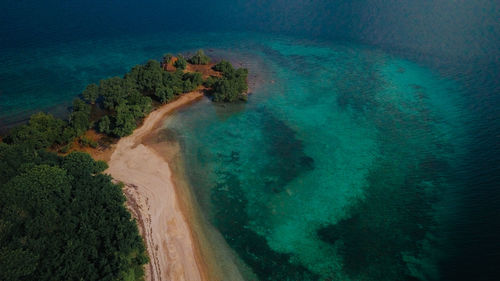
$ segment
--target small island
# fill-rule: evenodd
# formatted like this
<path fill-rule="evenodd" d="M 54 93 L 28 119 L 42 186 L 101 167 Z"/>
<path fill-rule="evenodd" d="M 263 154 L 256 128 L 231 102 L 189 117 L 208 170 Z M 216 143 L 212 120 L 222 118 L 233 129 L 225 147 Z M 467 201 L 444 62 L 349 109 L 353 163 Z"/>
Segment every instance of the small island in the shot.
<path fill-rule="evenodd" d="M 98 84 L 89 84 L 80 97 L 75 99 L 68 120 L 58 119 L 49 114 L 39 113 L 32 115 L 28 124 L 13 128 L 5 139 L 6 144 L 29 144 L 37 149 L 48 148 L 57 152 L 65 153 L 71 150 L 76 141 L 84 146 L 98 146 L 95 142 L 84 134 L 90 129 L 112 138 L 120 138 L 131 134 L 144 117 L 156 108 L 172 101 L 184 94 L 195 91 L 202 91 L 215 102 L 233 102 L 246 100 L 248 70 L 243 68 L 236 69 L 227 61 L 223 60 L 216 64 L 210 63 L 210 58 L 200 49 L 196 54 L 187 60 L 181 55 L 175 57 L 170 54 L 164 55 L 162 62 L 155 60 L 149 60 L 143 65 L 137 65 L 122 77 L 113 77 L 101 80 Z"/>
<path fill-rule="evenodd" d="M 79 98 L 75 99 L 68 119 L 64 120 L 45 113 L 33 114 L 28 123 L 14 128 L 0 142 L 0 243 L 2 247 L 0 280 L 135 280 L 169 278 L 183 278 L 187 280 L 208 280 L 210 273 L 199 264 L 200 254 L 185 214 L 181 211 L 168 162 L 152 149 L 141 143 L 143 138 L 156 130 L 165 116 L 179 107 L 205 96 L 216 102 L 246 101 L 248 69 L 236 69 L 226 60 L 214 63 L 200 50 L 191 57 L 164 55 L 161 61 L 153 60 L 134 67 L 122 77 L 112 77 L 87 86 Z M 152 211 L 159 221 L 146 220 Z M 181 239 L 168 232 L 183 233 Z M 175 221 L 175 228 L 166 224 Z M 158 235 L 166 240 L 156 241 Z M 176 243 L 172 247 L 164 243 Z M 144 264 L 149 264 L 144 273 Z"/>

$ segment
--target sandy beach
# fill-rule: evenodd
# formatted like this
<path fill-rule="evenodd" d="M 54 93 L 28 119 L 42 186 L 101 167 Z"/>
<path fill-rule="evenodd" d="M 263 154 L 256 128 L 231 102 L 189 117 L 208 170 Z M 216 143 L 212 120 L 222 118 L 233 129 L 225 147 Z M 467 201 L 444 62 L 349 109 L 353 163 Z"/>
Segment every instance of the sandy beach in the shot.
<path fill-rule="evenodd" d="M 146 268 L 146 280 L 184 280 L 189 281 L 210 280 L 208 270 L 202 261 L 196 244 L 185 215 L 181 209 L 178 196 L 172 178 L 172 172 L 167 162 L 151 148 L 143 144 L 143 139 L 156 130 L 166 115 L 183 106 L 202 98 L 204 94 L 200 91 L 184 94 L 178 99 L 155 110 L 145 119 L 141 127 L 135 130 L 133 134 L 120 140 L 116 145 L 109 161 L 109 169 L 105 172 L 110 174 L 116 180 L 125 183 L 124 192 L 127 197 L 127 204 L 133 215 L 137 220 L 146 245 L 150 261 Z"/>
<path fill-rule="evenodd" d="M 111 175 L 115 180 L 124 184 L 123 192 L 127 198 L 127 207 L 137 221 L 142 236 L 145 242 L 150 260 L 145 269 L 145 279 L 152 281 L 164 280 L 181 281 L 213 280 L 217 281 L 226 280 L 237 281 L 244 280 L 243 275 L 255 279 L 251 270 L 244 265 L 230 248 L 222 236 L 206 219 L 199 209 L 188 182 L 185 177 L 179 143 L 159 143 L 155 140 L 166 118 L 178 109 L 204 98 L 204 88 L 197 91 L 184 94 L 177 99 L 159 107 L 148 115 L 140 126 L 130 136 L 122 138 L 116 143 L 102 149 L 92 149 L 88 152 L 96 159 L 108 162 L 109 168 L 105 172 Z M 213 64 L 192 67 L 187 71 L 199 71 L 206 77 L 220 75 L 212 70 Z M 95 139 L 94 135 L 89 135 L 90 139 Z"/>

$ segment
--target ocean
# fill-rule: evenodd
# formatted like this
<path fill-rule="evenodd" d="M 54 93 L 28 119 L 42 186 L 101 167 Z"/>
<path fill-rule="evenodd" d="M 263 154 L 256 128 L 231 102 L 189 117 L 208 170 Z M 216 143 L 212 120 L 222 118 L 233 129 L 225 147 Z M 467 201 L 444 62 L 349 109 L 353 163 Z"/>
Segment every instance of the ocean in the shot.
<path fill-rule="evenodd" d="M 247 103 L 223 105 L 204 100 L 182 110 L 165 121 L 163 133 L 181 144 L 186 173 L 201 210 L 251 272 L 246 278 L 264 280 L 494 280 L 499 273 L 496 262 L 500 257 L 500 241 L 499 143 L 500 120 L 498 112 L 500 87 L 499 8 L 493 1 L 479 1 L 472 3 L 388 1 L 297 1 L 289 2 L 229 1 L 170 3 L 166 1 L 155 1 L 145 4 L 134 1 L 64 2 L 7 1 L 1 4 L 0 35 L 0 123 L 3 131 L 41 110 L 65 117 L 72 100 L 89 84 L 108 77 L 123 75 L 129 68 L 150 58 L 160 59 L 164 53 L 191 53 L 202 47 L 213 58 L 229 58 L 236 66 L 249 68 L 251 92 Z"/>

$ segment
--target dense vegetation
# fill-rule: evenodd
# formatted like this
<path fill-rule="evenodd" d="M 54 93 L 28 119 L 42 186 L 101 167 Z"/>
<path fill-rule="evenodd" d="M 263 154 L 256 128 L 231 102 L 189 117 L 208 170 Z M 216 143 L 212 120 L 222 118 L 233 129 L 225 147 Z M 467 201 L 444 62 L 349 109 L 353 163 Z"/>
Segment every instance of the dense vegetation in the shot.
<path fill-rule="evenodd" d="M 187 62 L 185 58 L 181 55 L 179 55 L 178 54 L 177 59 L 174 63 L 174 67 L 181 70 L 185 70 L 187 66 Z"/>
<path fill-rule="evenodd" d="M 0 280 L 141 280 L 143 275 L 142 267 L 147 261 L 144 246 L 135 223 L 124 206 L 125 198 L 121 191 L 121 186 L 111 183 L 111 176 L 100 174 L 108 166 L 102 161 L 95 162 L 87 153 L 74 152 L 64 157 L 42 150 L 35 149 L 30 145 L 8 145 L 0 142 Z M 48 128 L 58 129 L 58 121 L 52 122 Z M 45 120 L 53 120 L 46 115 Z"/>
<path fill-rule="evenodd" d="M 171 61 L 173 57 L 173 55 L 169 53 L 163 55 L 163 59 L 162 64 L 165 65 L 169 64 Z"/>
<path fill-rule="evenodd" d="M 73 108 L 68 120 L 60 120 L 49 114 L 39 113 L 33 115 L 28 123 L 14 128 L 4 141 L 13 144 L 27 144 L 36 149 L 54 147 L 63 152 L 68 151 L 74 138 L 80 138 L 80 143 L 89 143 L 81 137 L 89 128 L 94 128 L 99 132 L 115 137 L 121 137 L 131 134 L 138 124 L 153 108 L 153 99 L 161 103 L 166 103 L 174 99 L 181 94 L 195 90 L 202 84 L 212 89 L 213 100 L 217 102 L 231 102 L 247 99 L 244 93 L 248 90 L 247 81 L 248 70 L 243 68 L 235 69 L 229 62 L 224 60 L 213 66 L 214 70 L 222 73 L 221 77 L 210 77 L 204 81 L 201 74 L 197 72 L 185 72 L 187 61 L 180 55 L 175 57 L 167 53 L 163 58 L 163 65 L 173 62 L 176 71 L 165 71 L 161 63 L 155 60 L 150 60 L 143 65 L 137 65 L 122 77 L 113 77 L 102 80 L 97 84 L 89 84 L 82 93 L 82 99 L 76 98 L 73 103 Z M 201 50 L 188 60 L 192 63 L 209 63 L 209 59 Z"/>
<path fill-rule="evenodd" d="M 138 124 L 153 108 L 153 99 L 161 103 L 166 103 L 176 98 L 181 94 L 195 90 L 202 84 L 212 89 L 213 100 L 219 102 L 232 102 L 246 99 L 245 93 L 248 89 L 246 80 L 248 72 L 246 69 L 234 69 L 230 63 L 224 60 L 213 66 L 214 70 L 222 73 L 221 77 L 210 77 L 204 81 L 201 74 L 197 72 L 185 72 L 187 61 L 180 55 L 174 60 L 175 71 L 165 71 L 157 60 L 149 60 L 146 64 L 135 66 L 122 77 L 113 77 L 102 80 L 97 84 L 89 84 L 82 93 L 82 99 L 76 98 L 73 103 L 73 108 L 68 120 L 60 120 L 49 114 L 39 113 L 33 115 L 27 124 L 19 126 L 11 130 L 5 141 L 11 144 L 26 144 L 35 149 L 47 148 L 51 147 L 63 152 L 68 151 L 74 139 L 79 138 L 81 143 L 91 143 L 82 137 L 88 129 L 93 128 L 97 131 L 115 137 L 121 137 L 131 134 Z M 196 57 L 195 62 L 205 62 L 204 53 L 200 50 L 191 60 Z M 175 58 L 168 53 L 163 59 L 163 64 L 168 64 Z"/>
<path fill-rule="evenodd" d="M 154 60 L 134 67 L 122 77 L 112 77 L 86 87 L 80 98 L 74 100 L 71 113 L 67 120 L 58 119 L 50 114 L 38 113 L 31 116 L 29 122 L 12 129 L 0 144 L 0 280 L 140 280 L 144 276 L 142 267 L 147 261 L 144 246 L 136 225 L 124 205 L 125 200 L 120 185 L 113 184 L 110 176 L 101 174 L 107 167 L 106 163 L 94 160 L 86 153 L 76 151 L 62 157 L 48 150 L 67 153 L 76 139 L 80 144 L 96 147 L 96 142 L 84 136 L 90 128 L 113 137 L 121 137 L 131 134 L 140 120 L 153 109 L 153 99 L 159 103 L 169 102 L 183 93 L 193 91 L 203 84 L 213 91 L 213 101 L 230 102 L 245 98 L 247 69 L 233 69 L 229 62 L 223 61 L 212 67 L 221 77 L 212 76 L 204 81 L 201 73 L 185 71 L 188 62 L 180 55 L 176 57 L 166 54 L 161 63 Z M 200 50 L 196 55 L 189 59 L 190 63 L 208 64 L 211 60 Z M 170 63 L 175 69 L 167 71 L 161 66 Z"/>
<path fill-rule="evenodd" d="M 195 55 L 194 55 L 190 58 L 189 58 L 188 62 L 192 64 L 199 65 L 205 65 L 210 63 L 210 58 L 207 56 L 205 54 L 203 50 L 198 50 Z"/>
<path fill-rule="evenodd" d="M 182 69 L 185 68 L 185 60 L 180 56 L 174 64 L 178 67 L 177 71 L 173 72 L 164 71 L 160 63 L 155 60 L 149 60 L 146 64 L 133 67 L 123 78 L 115 77 L 101 80 L 98 86 L 92 86 L 91 91 L 97 90 L 97 95 L 83 95 L 97 97 L 93 99 L 86 99 L 91 104 L 94 100 L 98 100 L 98 105 L 107 110 L 109 112 L 99 120 L 97 126 L 98 131 L 118 137 L 129 135 L 136 128 L 136 124 L 152 110 L 152 98 L 162 103 L 169 102 L 181 94 L 195 90 L 203 82 L 200 73 L 184 73 Z M 169 55 L 165 55 L 163 63 L 169 63 L 173 56 Z"/>
<path fill-rule="evenodd" d="M 62 151 L 69 149 L 63 145 L 70 144 L 73 139 L 81 136 L 90 128 L 94 128 L 98 131 L 116 137 L 121 137 L 131 134 L 136 127 L 138 122 L 152 110 L 152 103 L 153 99 L 163 103 L 169 102 L 180 94 L 192 91 L 202 84 L 203 80 L 200 73 L 185 73 L 180 69 L 174 72 L 164 71 L 158 61 L 150 60 L 146 64 L 136 66 L 122 77 L 113 77 L 102 80 L 98 84 L 89 84 L 82 93 L 83 100 L 78 98 L 73 102 L 72 112 L 67 121 L 60 120 L 49 114 L 39 113 L 32 116 L 27 124 L 14 128 L 6 139 L 6 143 L 17 144 L 28 143 L 36 149 L 58 146 Z M 186 61 L 180 56 L 175 63 L 181 67 L 185 68 Z M 93 116 L 92 111 L 104 111 L 104 115 L 97 119 Z M 165 58 L 169 60 L 173 57 Z"/>
<path fill-rule="evenodd" d="M 212 68 L 216 71 L 222 72 L 222 77 L 217 79 L 212 79 L 211 81 L 207 81 L 207 85 L 213 88 L 213 97 L 214 101 L 221 102 L 233 102 L 239 100 L 246 100 L 246 96 L 245 94 L 248 90 L 247 78 L 248 74 L 248 70 L 244 68 L 234 69 L 232 65 L 227 61 L 223 60 L 216 65 Z"/>
<path fill-rule="evenodd" d="M 177 69 L 173 71 L 165 71 L 161 63 L 155 60 L 150 60 L 143 65 L 137 65 L 122 77 L 113 77 L 101 80 L 98 84 L 89 84 L 82 93 L 83 100 L 78 98 L 74 100 L 72 111 L 67 121 L 58 119 L 49 114 L 39 113 L 32 116 L 28 124 L 14 128 L 6 139 L 6 143 L 17 144 L 29 144 L 36 149 L 54 147 L 63 152 L 67 151 L 75 138 L 80 138 L 90 128 L 94 128 L 99 132 L 115 137 L 123 137 L 131 134 L 138 124 L 153 108 L 153 100 L 163 103 L 167 103 L 180 95 L 194 90 L 203 84 L 208 88 L 212 88 L 213 100 L 217 102 L 231 102 L 247 99 L 244 93 L 248 90 L 247 81 L 248 70 L 243 68 L 235 69 L 229 62 L 224 60 L 213 66 L 214 70 L 222 73 L 221 77 L 210 77 L 204 81 L 200 72 L 185 72 L 187 61 L 180 55 L 174 58 L 171 54 L 166 54 L 163 58 L 163 64 L 167 64 L 174 60 L 173 64 Z M 209 59 L 201 50 L 190 59 L 190 63 L 208 63 Z"/>

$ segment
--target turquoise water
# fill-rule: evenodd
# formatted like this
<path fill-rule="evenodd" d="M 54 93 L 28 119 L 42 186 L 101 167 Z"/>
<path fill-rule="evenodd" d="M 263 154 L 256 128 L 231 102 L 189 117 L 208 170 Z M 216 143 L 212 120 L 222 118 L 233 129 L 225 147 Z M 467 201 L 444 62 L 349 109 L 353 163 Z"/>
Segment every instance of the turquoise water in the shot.
<path fill-rule="evenodd" d="M 461 136 L 465 131 L 459 108 L 462 90 L 459 84 L 412 62 L 390 56 L 379 51 L 356 45 L 322 44 L 285 38 L 250 37 L 227 50 L 220 41 L 218 52 L 243 59 L 241 63 L 257 75 L 248 104 L 219 105 L 203 101 L 181 111 L 166 122 L 165 129 L 176 136 L 182 145 L 188 175 L 201 206 L 208 219 L 222 234 L 228 244 L 261 280 L 413 280 L 439 280 L 438 264 L 444 256 L 446 217 L 440 210 L 449 203 L 445 195 L 448 189 L 460 187 L 447 176 L 460 159 L 463 147 Z"/>
<path fill-rule="evenodd" d="M 204 100 L 179 112 L 166 122 L 165 129 L 181 143 L 189 179 L 206 219 L 218 229 L 228 244 L 260 280 L 434 280 L 441 279 L 440 262 L 454 256 L 448 241 L 459 218 L 454 217 L 459 211 L 458 193 L 465 190 L 455 176 L 465 157 L 469 119 L 464 112 L 464 85 L 426 67 L 385 53 L 372 47 L 346 43 L 333 43 L 254 33 L 186 33 L 166 33 L 52 44 L 34 49 L 2 49 L 0 58 L 5 67 L 1 70 L 0 121 L 5 126 L 22 120 L 31 112 L 42 109 L 64 116 L 71 101 L 87 84 L 106 77 L 122 75 L 132 66 L 152 58 L 160 58 L 164 52 L 191 52 L 203 47 L 213 58 L 227 57 L 236 65 L 250 68 L 251 95 L 247 104 L 223 105 Z"/>
<path fill-rule="evenodd" d="M 177 136 L 182 145 L 188 167 L 203 169 L 189 169 L 191 181 L 203 211 L 245 263 L 263 280 L 404 280 L 408 275 L 423 280 L 496 280 L 500 274 L 500 211 L 500 139 L 500 94 L 500 2 L 496 0 L 462 1 L 361 0 L 215 1 L 114 0 L 108 1 L 25 1 L 0 1 L 0 134 L 41 109 L 65 118 L 71 102 L 88 84 L 107 77 L 123 75 L 131 66 L 170 52 L 192 52 L 202 47 L 213 57 L 230 57 L 234 63 L 249 66 L 253 92 L 247 104 L 223 106 L 204 101 L 176 115 L 167 126 L 168 134 Z M 342 43 L 338 40 L 367 44 Z"/>
<path fill-rule="evenodd" d="M 68 114 L 68 107 L 76 96 L 81 93 L 87 84 L 97 82 L 101 79 L 114 76 L 122 76 L 133 66 L 140 63 L 144 63 L 149 59 L 161 59 L 164 53 L 170 52 L 175 54 L 181 52 L 188 54 L 194 52 L 198 49 L 210 46 L 216 47 L 220 38 L 224 39 L 226 44 L 232 37 L 231 44 L 238 45 L 238 40 L 246 34 L 238 35 L 211 33 L 202 34 L 194 32 L 187 33 L 163 32 L 154 34 L 127 36 L 120 36 L 101 39 L 85 39 L 62 43 L 54 43 L 35 47 L 29 46 L 14 48 L 0 48 L 0 64 L 4 67 L 0 68 L 0 130 L 24 120 L 31 114 L 40 110 L 49 111 L 62 117 Z M 213 56 L 213 52 L 207 52 Z"/>

